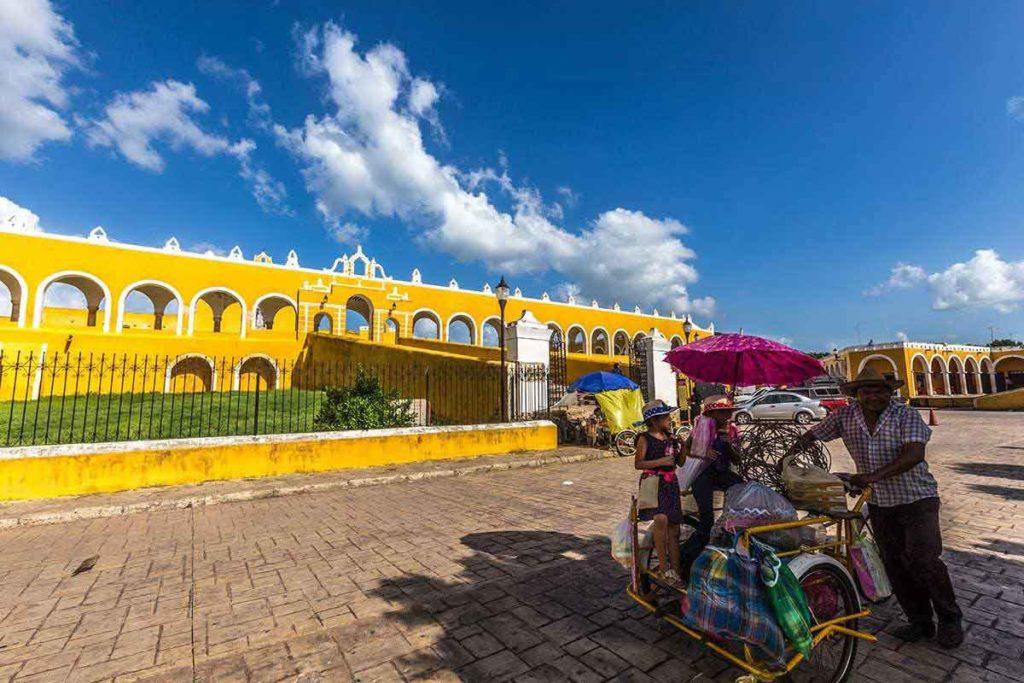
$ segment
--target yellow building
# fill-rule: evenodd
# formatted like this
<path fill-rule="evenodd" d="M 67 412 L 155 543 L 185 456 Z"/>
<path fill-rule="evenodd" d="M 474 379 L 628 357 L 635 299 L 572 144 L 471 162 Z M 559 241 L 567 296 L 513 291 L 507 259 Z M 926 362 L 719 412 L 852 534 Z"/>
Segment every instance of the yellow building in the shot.
<path fill-rule="evenodd" d="M 1024 347 L 997 347 L 911 342 L 907 341 L 854 346 L 838 350 L 823 360 L 830 375 L 843 379 L 850 379 L 867 366 L 871 366 L 886 376 L 904 380 L 907 384 L 899 391 L 903 396 L 921 403 L 928 403 L 932 399 L 966 398 L 1024 387 Z"/>
<path fill-rule="evenodd" d="M 263 251 L 248 259 L 237 246 L 227 256 L 186 252 L 173 237 L 159 248 L 117 243 L 98 227 L 85 238 L 49 234 L 0 232 L 0 288 L 9 290 L 12 310 L 0 323 L 0 343 L 3 353 L 122 353 L 166 356 L 194 364 L 216 356 L 240 359 L 233 376 L 209 377 L 207 390 L 228 389 L 246 360 L 266 363 L 273 374 L 273 359 L 296 357 L 310 333 L 404 346 L 412 350 L 447 354 L 479 360 L 496 360 L 499 328 L 498 305 L 490 286 L 469 290 L 453 280 L 443 285 L 427 284 L 416 269 L 407 281 L 393 278 L 360 248 L 321 269 L 302 266 L 294 250 L 279 264 Z M 683 317 L 599 306 L 597 302 L 555 302 L 546 295 L 531 299 L 516 288 L 507 305 L 506 321 L 516 320 L 527 310 L 566 340 L 570 372 L 627 364 L 631 342 L 656 331 L 676 345 L 683 343 Z M 53 291 L 78 291 L 84 306 L 70 309 L 66 301 L 54 301 Z M 692 340 L 712 334 L 713 326 L 693 326 Z"/>

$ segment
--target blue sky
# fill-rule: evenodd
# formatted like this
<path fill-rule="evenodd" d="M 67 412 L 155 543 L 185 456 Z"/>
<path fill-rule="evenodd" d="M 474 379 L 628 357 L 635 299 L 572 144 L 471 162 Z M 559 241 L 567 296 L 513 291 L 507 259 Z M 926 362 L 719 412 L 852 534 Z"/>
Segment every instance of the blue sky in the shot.
<path fill-rule="evenodd" d="M 407 3 L 276 2 L 110 3 L 0 0 L 0 13 L 18 12 L 22 22 L 0 21 L 0 63 L 31 52 L 52 68 L 37 89 L 23 87 L 0 111 L 0 196 L 35 213 L 46 231 L 82 233 L 101 223 L 114 239 L 157 245 L 174 233 L 185 247 L 266 251 L 279 260 L 293 247 L 305 266 L 326 267 L 356 239 L 397 278 L 419 266 L 426 280 L 478 287 L 504 273 L 528 294 L 577 292 L 580 298 L 684 311 L 724 328 L 776 336 L 808 350 L 905 335 L 920 340 L 985 342 L 989 335 L 1024 337 L 1024 98 L 1024 47 L 1020 3 L 907 3 L 646 3 L 597 7 L 592 3 Z M 26 123 L 42 107 L 53 115 Z"/>

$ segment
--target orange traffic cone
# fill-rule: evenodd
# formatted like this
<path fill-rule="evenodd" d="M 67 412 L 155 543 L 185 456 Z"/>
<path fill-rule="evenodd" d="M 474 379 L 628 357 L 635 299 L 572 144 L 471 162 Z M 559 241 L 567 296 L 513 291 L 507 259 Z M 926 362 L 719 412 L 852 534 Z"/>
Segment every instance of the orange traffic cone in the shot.
<path fill-rule="evenodd" d="M 932 407 L 929 411 L 928 426 L 938 426 L 938 422 L 935 411 Z"/>

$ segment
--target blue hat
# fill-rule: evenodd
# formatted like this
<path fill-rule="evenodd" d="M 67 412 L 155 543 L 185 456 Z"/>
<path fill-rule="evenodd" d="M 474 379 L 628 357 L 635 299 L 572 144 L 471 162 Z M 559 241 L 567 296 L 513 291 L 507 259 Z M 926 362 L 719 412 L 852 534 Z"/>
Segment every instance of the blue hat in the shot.
<path fill-rule="evenodd" d="M 643 419 L 634 423 L 634 426 L 639 426 L 644 424 L 655 417 L 662 415 L 669 414 L 677 410 L 677 407 L 667 405 L 665 402 L 659 399 L 656 399 L 645 404 L 642 410 Z"/>

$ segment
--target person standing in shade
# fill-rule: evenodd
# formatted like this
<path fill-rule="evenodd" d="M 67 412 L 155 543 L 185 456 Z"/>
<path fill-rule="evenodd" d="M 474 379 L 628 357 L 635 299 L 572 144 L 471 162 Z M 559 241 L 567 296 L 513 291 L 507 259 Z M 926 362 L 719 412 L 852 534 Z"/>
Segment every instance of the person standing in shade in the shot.
<path fill-rule="evenodd" d="M 905 382 L 886 378 L 868 366 L 854 380 L 841 385 L 843 392 L 857 400 L 834 411 L 804 434 L 791 449 L 790 453 L 800 452 L 815 440 L 827 441 L 842 438 L 857 467 L 857 473 L 848 480 L 857 488 L 872 486 L 869 516 L 882 559 L 897 599 L 909 623 L 894 630 L 893 635 L 909 643 L 933 637 L 941 647 L 954 648 L 963 642 L 962 613 L 958 605 L 948 570 L 941 558 L 943 548 L 940 530 L 938 486 L 925 461 L 925 450 L 932 433 L 916 409 L 894 400 L 894 393 Z"/>

